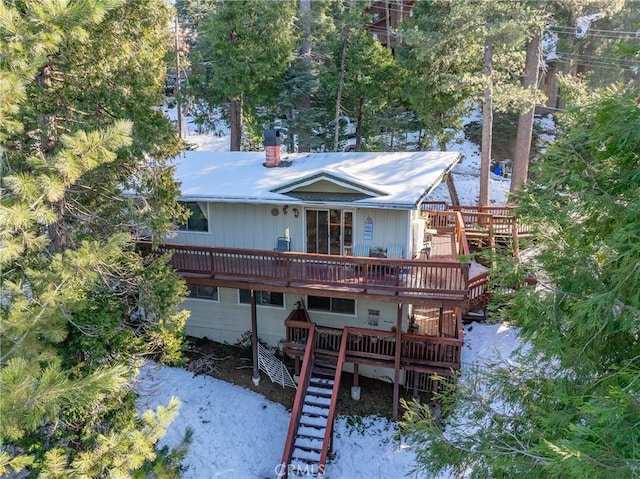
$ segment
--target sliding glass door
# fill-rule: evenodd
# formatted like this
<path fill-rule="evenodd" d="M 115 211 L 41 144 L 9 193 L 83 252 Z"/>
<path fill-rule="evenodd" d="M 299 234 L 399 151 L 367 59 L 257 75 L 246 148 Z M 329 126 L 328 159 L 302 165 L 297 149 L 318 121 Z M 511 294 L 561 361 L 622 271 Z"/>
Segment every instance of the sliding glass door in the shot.
<path fill-rule="evenodd" d="M 340 255 L 345 254 L 351 254 L 352 247 L 353 225 L 353 212 L 348 210 L 332 209 L 306 209 L 306 251 L 310 253 Z"/>

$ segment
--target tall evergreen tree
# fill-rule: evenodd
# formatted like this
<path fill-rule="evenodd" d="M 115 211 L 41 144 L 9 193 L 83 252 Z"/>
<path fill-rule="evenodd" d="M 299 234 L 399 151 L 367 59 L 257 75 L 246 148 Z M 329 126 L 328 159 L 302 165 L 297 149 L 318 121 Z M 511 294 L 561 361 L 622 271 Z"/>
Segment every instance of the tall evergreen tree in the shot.
<path fill-rule="evenodd" d="M 450 137 L 450 129 L 458 129 L 461 116 L 472 104 L 483 102 L 483 138 L 479 204 L 484 205 L 489 203 L 488 192 L 489 170 L 491 158 L 491 132 L 493 111 L 518 110 L 527 97 L 519 83 L 524 66 L 525 33 L 529 25 L 538 21 L 535 10 L 526 2 L 444 0 L 418 3 L 415 13 L 415 21 L 404 33 L 408 47 L 404 63 L 408 71 L 408 99 L 422 118 L 430 138 L 435 138 L 442 148 Z"/>
<path fill-rule="evenodd" d="M 640 117 L 638 85 L 598 91 L 562 116 L 561 134 L 536 165 L 536 182 L 530 181 L 520 199 L 519 217 L 536 226 L 537 246 L 532 258 L 525 267 L 540 279 L 537 289 L 523 288 L 502 298 L 504 316 L 520 327 L 521 337 L 528 345 L 517 363 L 495 364 L 473 381 L 462 381 L 456 391 L 441 397 L 446 419 L 443 431 L 433 425 L 428 411 L 415 405 L 406 414 L 405 433 L 422 443 L 418 453 L 419 463 L 433 473 L 452 467 L 457 471 L 470 472 L 470 477 L 576 478 L 636 478 L 640 469 L 640 413 L 640 339 L 637 332 L 640 319 L 640 299 L 637 286 L 640 282 L 640 221 L 637 213 L 640 209 L 640 131 L 637 127 Z M 523 283 L 524 268 L 520 264 L 514 269 L 506 267 L 502 280 L 512 284 Z"/>
<path fill-rule="evenodd" d="M 323 103 L 317 99 L 320 86 L 320 78 L 329 66 L 330 55 L 328 41 L 335 30 L 335 19 L 333 13 L 336 8 L 337 1 L 319 1 L 301 0 L 298 6 L 298 12 L 295 25 L 300 33 L 300 47 L 296 56 L 277 88 L 277 96 L 272 115 L 284 120 L 289 133 L 289 141 L 292 148 L 297 144 L 298 151 L 307 152 L 320 147 L 324 141 L 317 135 L 326 125 L 326 112 Z"/>
<path fill-rule="evenodd" d="M 228 107 L 231 138 L 230 150 L 234 151 L 241 150 L 244 117 L 255 118 L 256 108 L 272 103 L 276 95 L 275 88 L 287 68 L 295 50 L 297 39 L 294 28 L 295 2 L 289 0 L 278 2 L 262 0 L 220 0 L 204 24 L 192 57 L 194 76 L 194 95 L 203 100 L 212 108 L 223 106 Z"/>
<path fill-rule="evenodd" d="M 422 120 L 425 130 L 422 148 L 430 148 L 434 139 L 443 151 L 455 131 L 461 129 L 461 119 L 469 113 L 476 95 L 477 85 L 474 80 L 481 73 L 478 59 L 481 54 L 479 45 L 473 42 L 466 29 L 460 28 L 460 24 L 465 23 L 467 18 L 460 19 L 453 2 L 436 0 L 417 3 L 413 11 L 413 20 L 403 24 L 403 37 L 406 45 L 399 50 L 399 62 L 407 72 L 403 87 L 404 93 L 410 105 Z"/>
<path fill-rule="evenodd" d="M 2 201 L 0 208 L 1 325 L 0 330 L 0 438 L 4 446 L 0 454 L 0 474 L 24 469 L 33 477 L 121 477 L 149 468 L 157 458 L 153 447 L 178 409 L 176 402 L 138 419 L 130 383 L 142 354 L 178 361 L 185 315 L 176 309 L 186 289 L 164 262 L 144 263 L 132 247 L 131 234 L 139 229 L 156 238 L 183 216 L 175 201 L 178 193 L 166 160 L 181 148 L 172 126 L 156 109 L 164 82 L 169 12 L 162 1 L 146 0 L 130 3 L 111 1 L 62 2 L 50 0 L 0 3 L 0 104 L 7 107 L 0 118 L 0 149 L 2 164 Z"/>

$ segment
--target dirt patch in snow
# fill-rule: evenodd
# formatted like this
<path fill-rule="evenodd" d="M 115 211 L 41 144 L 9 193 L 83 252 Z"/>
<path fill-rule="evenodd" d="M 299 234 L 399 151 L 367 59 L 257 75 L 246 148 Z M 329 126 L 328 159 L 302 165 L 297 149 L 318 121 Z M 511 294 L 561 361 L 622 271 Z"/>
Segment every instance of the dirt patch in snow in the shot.
<path fill-rule="evenodd" d="M 206 339 L 189 337 L 185 354 L 188 360 L 186 367 L 195 374 L 205 374 L 251 390 L 264 396 L 271 401 L 280 403 L 288 409 L 292 407 L 295 396 L 295 390 L 272 382 L 266 374 L 260 372 L 260 385 L 254 386 L 252 379 L 252 369 L 251 352 L 249 348 L 219 343 Z M 361 416 L 374 415 L 390 417 L 392 413 L 393 389 L 392 383 L 368 378 L 360 375 L 359 381 L 361 389 L 360 400 L 356 401 L 351 398 L 351 387 L 353 383 L 353 377 L 352 373 L 343 372 L 337 406 L 337 414 L 342 415 L 357 415 Z M 294 360 L 287 357 L 283 360 L 292 375 L 294 370 Z M 400 391 L 400 396 L 410 400 L 410 393 L 401 386 Z"/>

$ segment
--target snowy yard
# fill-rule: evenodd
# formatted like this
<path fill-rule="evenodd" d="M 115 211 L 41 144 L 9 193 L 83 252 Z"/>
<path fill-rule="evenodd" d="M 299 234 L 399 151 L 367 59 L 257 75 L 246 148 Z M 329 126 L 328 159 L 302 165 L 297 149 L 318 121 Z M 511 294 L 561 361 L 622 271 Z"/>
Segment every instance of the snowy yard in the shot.
<path fill-rule="evenodd" d="M 141 370 L 137 390 L 141 393 L 138 405 L 141 410 L 166 404 L 173 395 L 181 401 L 179 416 L 170 427 L 160 444 L 175 445 L 179 444 L 188 426 L 194 430 L 193 440 L 184 463 L 187 469 L 183 476 L 186 479 L 271 479 L 276 477 L 287 432 L 290 414 L 282 405 L 268 401 L 259 394 L 208 376 L 195 376 L 190 372 L 179 368 L 159 367 L 149 364 Z M 334 449 L 337 457 L 327 465 L 326 477 L 332 479 L 381 479 L 422 476 L 411 472 L 415 465 L 411 445 L 395 439 L 397 429 L 394 423 L 380 417 L 339 417 L 336 422 Z M 505 357 L 518 345 L 516 330 L 502 325 L 473 323 L 465 328 L 465 344 L 462 355 L 463 369 L 473 364 L 479 364 L 498 355 Z M 435 479 L 448 479 L 446 475 Z"/>

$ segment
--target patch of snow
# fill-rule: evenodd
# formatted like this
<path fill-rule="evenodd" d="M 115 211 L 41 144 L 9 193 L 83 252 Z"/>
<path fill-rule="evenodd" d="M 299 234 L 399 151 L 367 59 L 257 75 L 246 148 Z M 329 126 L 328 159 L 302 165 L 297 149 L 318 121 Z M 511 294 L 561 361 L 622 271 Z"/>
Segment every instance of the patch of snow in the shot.
<path fill-rule="evenodd" d="M 197 375 L 183 369 L 159 366 L 149 362 L 141 369 L 136 388 L 140 395 L 137 404 L 140 411 L 166 404 L 172 396 L 181 400 L 180 414 L 170 426 L 159 445 L 178 446 L 188 427 L 194 429 L 193 440 L 185 459 L 183 479 L 248 479 L 277 477 L 291 413 L 281 405 L 269 401 L 259 394 L 259 387 L 254 391 L 207 376 Z M 415 454 L 410 443 L 396 437 L 398 430 L 395 423 L 380 417 L 340 417 L 336 420 L 334 449 L 337 457 L 327 464 L 327 477 L 334 479 L 381 479 L 419 476 L 410 473 L 415 468 Z M 504 357 L 519 346 L 517 331 L 507 325 L 472 323 L 465 333 L 465 346 L 462 353 L 463 369 L 469 365 Z M 449 475 L 440 475 L 432 479 L 449 479 Z"/>

